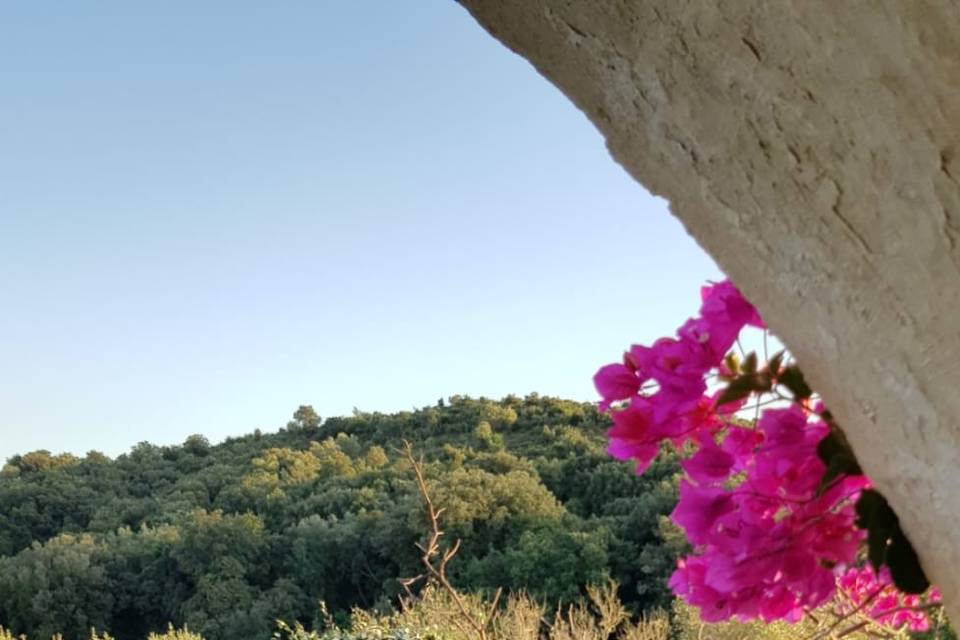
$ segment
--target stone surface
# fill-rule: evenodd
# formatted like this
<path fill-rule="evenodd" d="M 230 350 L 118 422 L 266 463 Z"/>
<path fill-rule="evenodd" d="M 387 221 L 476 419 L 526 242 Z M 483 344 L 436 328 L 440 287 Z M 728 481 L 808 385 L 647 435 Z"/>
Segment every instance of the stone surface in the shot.
<path fill-rule="evenodd" d="M 463 4 L 482 25 L 559 87 L 600 129 L 614 158 L 648 189 L 669 199 L 675 215 L 758 307 L 774 331 L 783 338 L 845 429 L 864 467 L 898 513 L 931 579 L 942 587 L 953 620 L 960 616 L 960 303 L 960 2 L 948 0 L 887 1 L 779 0 L 463 0 Z"/>

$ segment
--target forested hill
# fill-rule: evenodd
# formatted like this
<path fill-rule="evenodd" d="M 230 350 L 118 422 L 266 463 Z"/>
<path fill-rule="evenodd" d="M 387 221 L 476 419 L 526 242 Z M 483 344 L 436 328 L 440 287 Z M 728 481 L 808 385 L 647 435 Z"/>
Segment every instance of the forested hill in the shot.
<path fill-rule="evenodd" d="M 322 599 L 333 612 L 392 603 L 398 591 L 397 578 L 420 573 L 415 546 L 425 527 L 410 467 L 397 449 L 405 438 L 427 459 L 427 479 L 443 513 L 446 536 L 463 538 L 463 547 L 450 569 L 463 589 L 524 588 L 548 602 L 576 598 L 585 584 L 613 576 L 623 585 L 621 597 L 638 609 L 667 603 L 665 582 L 674 565 L 676 543 L 664 521 L 675 500 L 675 463 L 659 462 L 641 478 L 605 454 L 603 435 L 607 419 L 588 404 L 531 396 L 495 401 L 457 397 L 420 410 L 389 415 L 363 413 L 321 421 L 309 407 L 301 407 L 287 426 L 272 434 L 256 433 L 212 445 L 198 435 L 173 448 L 141 444 L 113 460 L 95 451 L 82 458 L 39 451 L 10 458 L 0 476 L 0 625 L 41 639 L 62 631 L 66 639 L 84 637 L 91 627 L 109 631 L 120 640 L 146 637 L 147 631 L 185 623 L 211 640 L 267 640 L 276 619 L 312 623 Z"/>

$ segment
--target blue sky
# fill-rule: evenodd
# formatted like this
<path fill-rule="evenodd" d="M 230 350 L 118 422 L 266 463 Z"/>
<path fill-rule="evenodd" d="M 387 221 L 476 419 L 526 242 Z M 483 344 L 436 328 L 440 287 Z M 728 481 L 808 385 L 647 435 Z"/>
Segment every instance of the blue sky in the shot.
<path fill-rule="evenodd" d="M 298 404 L 312 404 L 323 417 L 363 410 L 396 411 L 432 403 L 451 394 L 499 396 L 532 392 L 593 400 L 590 378 L 597 366 L 617 358 L 626 345 L 668 334 L 697 308 L 699 284 L 721 275 L 657 198 L 650 196 L 610 159 L 595 128 L 553 86 L 483 31 L 451 0 L 254 3 L 174 1 L 148 4 L 105 0 L 91 3 L 9 3 L 0 10 L 0 366 L 0 457 L 32 449 L 117 454 L 137 442 L 176 443 L 197 432 L 212 439 L 282 426 Z"/>

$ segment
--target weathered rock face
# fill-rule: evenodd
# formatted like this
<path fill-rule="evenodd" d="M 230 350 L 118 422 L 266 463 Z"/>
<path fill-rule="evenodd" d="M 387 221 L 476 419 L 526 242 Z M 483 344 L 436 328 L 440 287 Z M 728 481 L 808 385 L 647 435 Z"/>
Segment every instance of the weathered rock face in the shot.
<path fill-rule="evenodd" d="M 950 0 L 906 2 L 835 2 L 828 0 L 463 0 L 462 4 L 496 37 L 527 59 L 575 102 L 604 134 L 613 157 L 643 185 L 670 200 L 674 214 L 759 308 L 772 329 L 784 339 L 847 433 L 863 466 L 896 510 L 931 579 L 942 587 L 953 620 L 960 619 L 960 206 L 960 4 Z"/>

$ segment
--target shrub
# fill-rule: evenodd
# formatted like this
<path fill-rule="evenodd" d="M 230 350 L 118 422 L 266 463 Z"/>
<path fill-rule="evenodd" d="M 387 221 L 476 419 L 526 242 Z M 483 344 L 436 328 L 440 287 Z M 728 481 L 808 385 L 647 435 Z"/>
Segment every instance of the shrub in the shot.
<path fill-rule="evenodd" d="M 203 637 L 198 634 L 191 632 L 186 626 L 181 629 L 175 629 L 173 625 L 169 625 L 167 631 L 162 634 L 152 633 L 148 636 L 147 640 L 204 640 Z"/>

